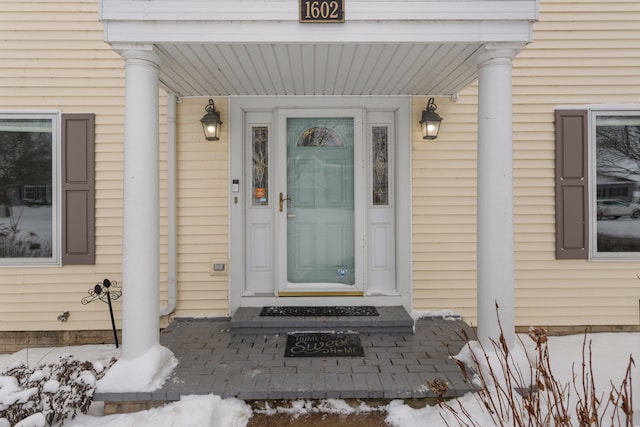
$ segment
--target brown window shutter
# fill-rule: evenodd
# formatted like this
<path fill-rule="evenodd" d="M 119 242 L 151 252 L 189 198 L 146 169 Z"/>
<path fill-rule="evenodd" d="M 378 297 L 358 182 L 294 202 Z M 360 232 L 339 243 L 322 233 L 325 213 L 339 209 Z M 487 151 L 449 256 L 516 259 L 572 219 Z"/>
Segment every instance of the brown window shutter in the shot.
<path fill-rule="evenodd" d="M 556 145 L 556 259 L 587 259 L 589 250 L 588 186 L 588 116 L 586 110 L 556 110 L 555 119 Z"/>
<path fill-rule="evenodd" d="M 95 118 L 94 114 L 62 114 L 62 139 L 61 156 L 62 188 L 62 206 L 61 210 L 62 222 L 62 265 L 95 264 L 95 240 L 94 167 L 94 136 Z"/>

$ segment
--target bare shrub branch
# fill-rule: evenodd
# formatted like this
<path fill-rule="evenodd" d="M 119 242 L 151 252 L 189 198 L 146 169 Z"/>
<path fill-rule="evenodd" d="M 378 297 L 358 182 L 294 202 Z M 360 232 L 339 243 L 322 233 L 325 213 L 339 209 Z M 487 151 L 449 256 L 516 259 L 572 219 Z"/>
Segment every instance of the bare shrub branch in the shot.
<path fill-rule="evenodd" d="M 499 322 L 501 334 L 497 341 L 491 340 L 492 348 L 488 350 L 479 342 L 473 341 L 463 332 L 468 344 L 458 356 L 469 353 L 465 363 L 454 356 L 465 380 L 479 389 L 474 395 L 478 403 L 490 417 L 496 426 L 535 427 L 572 427 L 572 412 L 579 427 L 619 426 L 633 427 L 633 417 L 631 369 L 636 364 L 630 355 L 625 375 L 619 387 L 612 383 L 608 398 L 598 396 L 595 384 L 591 344 L 585 331 L 582 349 L 582 359 L 580 375 L 575 374 L 575 365 L 572 369 L 572 380 L 563 385 L 554 375 L 548 345 L 547 331 L 543 328 L 530 327 L 528 335 L 535 343 L 535 354 L 526 360 L 528 366 L 522 367 L 514 359 L 513 351 L 509 348 Z M 441 402 L 440 406 L 462 427 L 487 427 L 477 424 L 476 416 L 457 398 L 455 409 L 451 402 Z M 575 395 L 575 403 L 570 402 Z"/>

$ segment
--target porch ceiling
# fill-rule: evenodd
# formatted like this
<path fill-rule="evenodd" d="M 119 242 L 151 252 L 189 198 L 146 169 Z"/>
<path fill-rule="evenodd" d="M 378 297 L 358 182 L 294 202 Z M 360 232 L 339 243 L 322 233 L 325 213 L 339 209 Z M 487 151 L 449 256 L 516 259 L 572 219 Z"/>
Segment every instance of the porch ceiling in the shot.
<path fill-rule="evenodd" d="M 100 0 L 100 21 L 104 24 L 105 40 L 117 51 L 140 48 L 155 50 L 161 57 L 160 78 L 163 85 L 178 96 L 277 95 L 448 95 L 458 92 L 476 78 L 477 67 L 472 59 L 488 44 L 515 45 L 518 51 L 531 41 L 533 23 L 537 18 L 537 0 L 462 0 L 450 1 L 428 0 L 349 0 L 345 6 L 345 22 L 339 24 L 299 23 L 301 0 Z"/>
<path fill-rule="evenodd" d="M 447 95 L 457 93 L 476 78 L 477 68 L 472 59 L 480 50 L 480 44 L 464 43 L 300 43 L 296 44 L 290 43 L 218 43 L 214 44 L 156 44 L 156 50 L 162 58 L 160 78 L 163 85 L 178 96 L 277 95 L 396 95 L 401 94 L 422 95 L 426 94 Z"/>

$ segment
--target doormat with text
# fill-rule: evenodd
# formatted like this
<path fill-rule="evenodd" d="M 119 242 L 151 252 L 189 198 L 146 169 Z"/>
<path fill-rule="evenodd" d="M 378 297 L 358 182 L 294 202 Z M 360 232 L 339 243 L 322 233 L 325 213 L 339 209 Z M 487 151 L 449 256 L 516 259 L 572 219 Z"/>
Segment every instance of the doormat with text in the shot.
<path fill-rule="evenodd" d="M 302 306 L 298 307 L 288 306 L 279 307 L 271 306 L 263 307 L 260 313 L 260 316 L 290 316 L 294 317 L 313 316 L 380 316 L 376 308 L 372 306 L 330 306 L 326 307 L 314 306 Z"/>
<path fill-rule="evenodd" d="M 364 357 L 364 350 L 361 344 L 360 337 L 357 333 L 315 333 L 292 333 L 287 335 L 287 340 L 284 357 Z"/>

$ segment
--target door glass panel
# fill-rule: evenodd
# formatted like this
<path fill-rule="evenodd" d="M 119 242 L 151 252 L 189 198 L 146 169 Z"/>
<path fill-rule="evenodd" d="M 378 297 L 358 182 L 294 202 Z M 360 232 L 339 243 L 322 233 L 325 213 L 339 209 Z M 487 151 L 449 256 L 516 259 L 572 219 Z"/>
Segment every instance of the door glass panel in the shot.
<path fill-rule="evenodd" d="M 389 205 L 389 194 L 388 187 L 389 183 L 388 174 L 389 170 L 388 165 L 388 126 L 374 126 L 372 129 L 372 170 L 373 197 L 372 198 L 374 206 Z"/>
<path fill-rule="evenodd" d="M 336 283 L 353 285 L 355 281 L 354 232 L 354 118 L 287 118 L 287 195 L 289 199 L 287 210 L 287 265 L 288 281 L 292 283 Z"/>
<path fill-rule="evenodd" d="M 266 126 L 251 126 L 252 162 L 252 171 L 253 193 L 252 202 L 253 206 L 262 206 L 268 204 L 268 185 L 269 171 L 268 166 L 269 160 L 268 156 L 269 136 L 268 132 L 269 128 Z"/>

